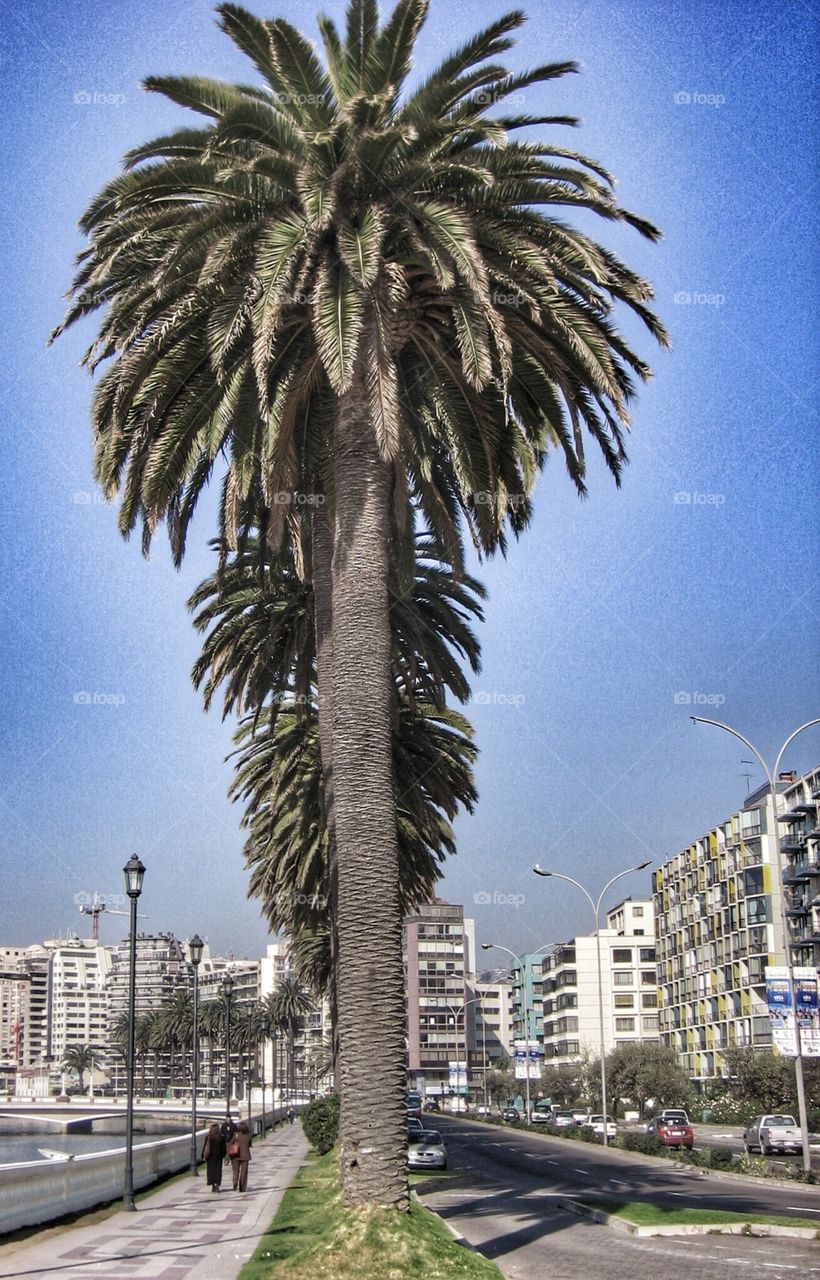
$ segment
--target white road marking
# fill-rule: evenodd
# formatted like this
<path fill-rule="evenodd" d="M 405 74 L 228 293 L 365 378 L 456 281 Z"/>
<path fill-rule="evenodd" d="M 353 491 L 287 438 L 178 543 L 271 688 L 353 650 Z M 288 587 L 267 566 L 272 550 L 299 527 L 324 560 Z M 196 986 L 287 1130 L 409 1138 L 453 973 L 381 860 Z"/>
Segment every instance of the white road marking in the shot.
<path fill-rule="evenodd" d="M 574 1171 L 579 1173 L 585 1176 L 591 1176 L 591 1172 L 584 1169 L 579 1168 L 575 1168 Z"/>
<path fill-rule="evenodd" d="M 802 1212 L 807 1212 L 820 1213 L 820 1209 L 808 1208 L 805 1206 L 799 1206 L 785 1206 L 790 1209 L 798 1210 Z"/>

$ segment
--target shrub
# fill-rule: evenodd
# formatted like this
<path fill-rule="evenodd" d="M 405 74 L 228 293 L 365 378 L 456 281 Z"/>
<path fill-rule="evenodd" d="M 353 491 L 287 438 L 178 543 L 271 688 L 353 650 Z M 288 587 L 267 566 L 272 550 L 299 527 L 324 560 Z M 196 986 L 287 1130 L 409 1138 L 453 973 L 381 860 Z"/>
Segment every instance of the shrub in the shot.
<path fill-rule="evenodd" d="M 642 1154 L 663 1156 L 668 1154 L 668 1150 L 654 1134 L 647 1134 L 632 1132 L 625 1132 L 616 1139 L 617 1144 L 627 1150 L 638 1152 Z"/>
<path fill-rule="evenodd" d="M 734 1166 L 734 1159 L 733 1154 L 730 1150 L 723 1148 L 711 1148 L 708 1153 L 709 1157 L 709 1167 L 715 1169 L 732 1169 Z"/>
<path fill-rule="evenodd" d="M 598 1136 L 591 1128 L 581 1127 L 578 1131 L 579 1136 L 581 1141 L 588 1142 L 595 1142 L 598 1140 Z"/>
<path fill-rule="evenodd" d="M 308 1140 L 320 1156 L 330 1151 L 337 1141 L 339 1124 L 340 1104 L 338 1096 L 330 1095 L 310 1103 L 301 1116 L 303 1129 Z"/>
<path fill-rule="evenodd" d="M 756 1157 L 748 1153 L 744 1152 L 739 1156 L 738 1163 L 738 1171 L 751 1176 L 764 1177 L 772 1176 L 769 1164 L 766 1160 L 761 1157 Z"/>

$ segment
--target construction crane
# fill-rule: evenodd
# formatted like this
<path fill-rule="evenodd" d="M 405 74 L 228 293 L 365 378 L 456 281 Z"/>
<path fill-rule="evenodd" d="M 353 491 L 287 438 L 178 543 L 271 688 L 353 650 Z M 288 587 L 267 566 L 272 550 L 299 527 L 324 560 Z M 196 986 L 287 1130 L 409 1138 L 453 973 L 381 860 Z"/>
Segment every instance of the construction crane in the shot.
<path fill-rule="evenodd" d="M 99 917 L 104 912 L 115 915 L 126 916 L 129 912 L 115 909 L 107 906 L 96 893 L 90 903 L 83 903 L 79 905 L 80 914 L 86 914 L 92 916 L 92 941 L 99 942 Z M 145 915 L 139 914 L 137 918 L 148 919 Z"/>

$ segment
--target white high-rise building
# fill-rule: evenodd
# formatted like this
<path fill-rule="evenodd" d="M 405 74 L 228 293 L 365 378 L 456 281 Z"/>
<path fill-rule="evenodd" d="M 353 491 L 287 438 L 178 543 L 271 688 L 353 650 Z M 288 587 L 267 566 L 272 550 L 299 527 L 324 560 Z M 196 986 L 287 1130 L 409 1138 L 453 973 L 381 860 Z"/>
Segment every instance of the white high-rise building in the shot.
<path fill-rule="evenodd" d="M 51 940 L 44 944 L 48 957 L 48 1005 L 46 1037 L 46 1053 L 52 1055 L 58 1066 L 70 1046 L 88 1046 L 104 1048 L 108 1042 L 109 1010 L 107 984 L 112 965 L 111 950 L 92 940 L 76 938 L 72 940 Z"/>
<path fill-rule="evenodd" d="M 658 1000 L 653 901 L 626 899 L 606 914 L 606 926 L 599 931 L 604 1015 L 604 1050 L 605 1054 L 624 1043 L 659 1040 Z M 586 1055 L 599 1057 L 601 1042 L 599 1009 L 598 942 L 594 933 L 579 936 L 555 949 L 543 962 L 544 1051 L 547 1066 L 577 1062 Z"/>

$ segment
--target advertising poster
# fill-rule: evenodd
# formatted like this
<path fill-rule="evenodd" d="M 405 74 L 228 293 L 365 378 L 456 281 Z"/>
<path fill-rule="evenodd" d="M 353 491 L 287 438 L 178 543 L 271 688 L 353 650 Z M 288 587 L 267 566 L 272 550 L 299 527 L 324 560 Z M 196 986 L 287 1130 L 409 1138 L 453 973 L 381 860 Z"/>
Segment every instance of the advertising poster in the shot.
<path fill-rule="evenodd" d="M 768 1012 L 772 1031 L 773 1047 L 784 1056 L 794 1057 L 797 1053 L 797 1040 L 795 1028 L 795 1013 L 799 1023 L 801 1054 L 805 1057 L 820 1057 L 820 1017 L 817 970 L 810 967 L 797 967 L 793 968 L 794 982 L 794 993 L 790 990 L 789 975 L 787 966 L 767 966 L 765 970 Z"/>

